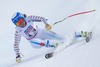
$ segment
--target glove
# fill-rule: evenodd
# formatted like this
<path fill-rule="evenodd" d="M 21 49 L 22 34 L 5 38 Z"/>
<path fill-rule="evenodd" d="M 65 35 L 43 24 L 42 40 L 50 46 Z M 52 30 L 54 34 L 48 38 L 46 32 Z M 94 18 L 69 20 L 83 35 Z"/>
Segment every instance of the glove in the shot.
<path fill-rule="evenodd" d="M 20 63 L 21 61 L 21 56 L 20 55 L 16 55 L 16 62 Z"/>
<path fill-rule="evenodd" d="M 45 27 L 47 30 L 48 31 L 52 28 L 50 24 L 47 24 Z"/>

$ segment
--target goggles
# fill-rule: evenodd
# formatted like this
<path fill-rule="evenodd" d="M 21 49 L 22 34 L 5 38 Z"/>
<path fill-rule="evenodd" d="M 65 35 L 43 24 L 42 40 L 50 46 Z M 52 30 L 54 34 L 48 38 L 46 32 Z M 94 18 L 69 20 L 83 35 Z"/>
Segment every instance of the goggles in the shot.
<path fill-rule="evenodd" d="M 26 22 L 22 19 L 20 19 L 16 24 L 17 26 L 21 26 L 23 22 Z"/>

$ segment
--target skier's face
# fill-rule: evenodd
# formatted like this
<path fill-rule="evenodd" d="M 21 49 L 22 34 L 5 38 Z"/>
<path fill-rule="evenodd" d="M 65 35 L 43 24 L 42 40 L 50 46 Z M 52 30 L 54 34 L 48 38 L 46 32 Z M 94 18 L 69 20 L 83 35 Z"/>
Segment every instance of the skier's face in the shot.
<path fill-rule="evenodd" d="M 16 24 L 17 26 L 24 27 L 26 26 L 26 22 L 22 19 L 20 19 Z"/>
<path fill-rule="evenodd" d="M 26 22 L 24 21 L 25 22 L 21 23 L 20 27 L 22 27 L 22 28 L 26 26 Z"/>

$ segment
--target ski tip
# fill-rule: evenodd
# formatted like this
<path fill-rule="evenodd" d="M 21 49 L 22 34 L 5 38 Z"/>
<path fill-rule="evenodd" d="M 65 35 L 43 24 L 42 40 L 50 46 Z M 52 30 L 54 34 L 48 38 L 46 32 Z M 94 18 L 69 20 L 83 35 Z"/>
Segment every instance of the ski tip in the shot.
<path fill-rule="evenodd" d="M 53 53 L 47 53 L 45 56 L 46 59 L 48 59 L 52 57 L 53 55 Z"/>

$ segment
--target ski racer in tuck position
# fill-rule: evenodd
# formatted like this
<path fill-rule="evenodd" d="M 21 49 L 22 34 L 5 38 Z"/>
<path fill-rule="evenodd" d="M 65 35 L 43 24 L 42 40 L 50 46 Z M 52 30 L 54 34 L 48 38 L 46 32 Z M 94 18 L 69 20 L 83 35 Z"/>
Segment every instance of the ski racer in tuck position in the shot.
<path fill-rule="evenodd" d="M 21 62 L 21 59 L 19 46 L 21 38 L 21 36 L 25 37 L 30 43 L 33 48 L 40 48 L 45 46 L 45 47 L 49 48 L 49 47 L 54 49 L 59 45 L 58 41 L 63 41 L 66 39 L 64 37 L 50 30 L 52 28 L 50 24 L 49 25 L 47 21 L 44 17 L 38 16 L 33 16 L 35 15 L 31 16 L 27 16 L 26 14 L 19 13 L 21 12 L 16 12 L 11 19 L 14 24 L 16 25 L 15 30 L 15 38 L 14 45 L 14 49 L 16 56 L 16 62 Z M 36 22 L 40 22 L 38 23 L 43 22 L 45 24 L 45 28 L 43 29 L 40 28 L 33 23 Z M 81 31 L 81 33 L 77 35 L 76 33 L 76 37 L 86 37 L 83 31 L 83 33 L 82 33 Z"/>

